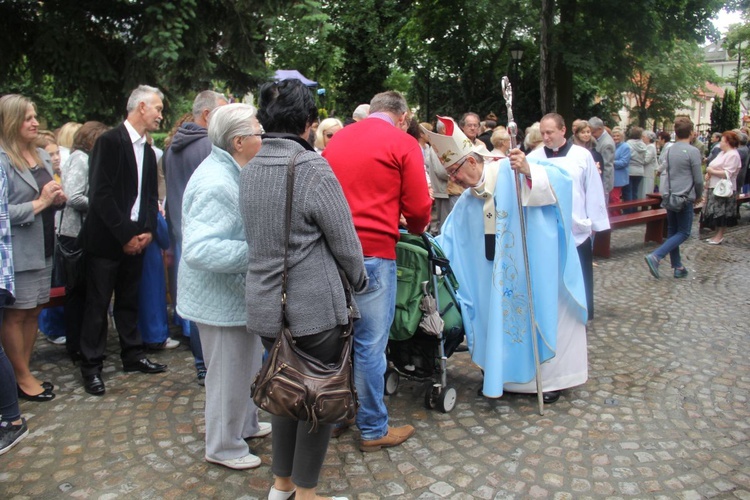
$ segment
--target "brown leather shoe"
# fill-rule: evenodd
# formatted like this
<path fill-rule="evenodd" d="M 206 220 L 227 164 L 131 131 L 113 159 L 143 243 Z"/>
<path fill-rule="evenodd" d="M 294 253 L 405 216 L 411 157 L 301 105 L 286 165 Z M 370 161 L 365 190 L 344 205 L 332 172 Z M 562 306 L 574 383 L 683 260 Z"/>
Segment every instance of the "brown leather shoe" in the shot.
<path fill-rule="evenodd" d="M 413 426 L 409 425 L 405 425 L 400 427 L 391 427 L 389 426 L 387 434 L 380 439 L 367 441 L 365 440 L 361 441 L 360 450 L 364 452 L 378 451 L 382 448 L 393 447 L 401 444 L 414 434 L 415 430 Z"/>

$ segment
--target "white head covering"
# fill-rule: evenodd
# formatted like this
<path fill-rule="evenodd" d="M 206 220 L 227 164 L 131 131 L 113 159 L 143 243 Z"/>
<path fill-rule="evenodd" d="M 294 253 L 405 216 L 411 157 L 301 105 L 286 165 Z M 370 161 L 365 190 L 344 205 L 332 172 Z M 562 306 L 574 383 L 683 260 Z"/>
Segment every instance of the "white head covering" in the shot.
<path fill-rule="evenodd" d="M 496 156 L 491 153 L 481 141 L 477 141 L 478 144 L 473 144 L 458 126 L 452 118 L 437 116 L 438 120 L 445 126 L 445 135 L 434 133 L 422 128 L 423 132 L 428 135 L 430 142 L 442 164 L 446 168 L 452 165 L 472 152 L 488 157 Z"/>

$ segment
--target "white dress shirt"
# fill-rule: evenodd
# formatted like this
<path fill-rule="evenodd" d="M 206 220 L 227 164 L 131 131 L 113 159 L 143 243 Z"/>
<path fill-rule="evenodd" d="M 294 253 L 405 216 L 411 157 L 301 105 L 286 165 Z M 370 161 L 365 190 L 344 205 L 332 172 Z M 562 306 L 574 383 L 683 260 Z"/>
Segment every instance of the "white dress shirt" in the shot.
<path fill-rule="evenodd" d="M 137 222 L 139 218 L 141 199 L 143 169 L 145 145 L 146 139 L 145 134 L 141 136 L 129 122 L 126 119 L 124 123 L 129 134 L 132 144 L 137 166 L 137 173 L 138 183 L 137 196 L 133 206 L 131 209 L 131 220 Z"/>

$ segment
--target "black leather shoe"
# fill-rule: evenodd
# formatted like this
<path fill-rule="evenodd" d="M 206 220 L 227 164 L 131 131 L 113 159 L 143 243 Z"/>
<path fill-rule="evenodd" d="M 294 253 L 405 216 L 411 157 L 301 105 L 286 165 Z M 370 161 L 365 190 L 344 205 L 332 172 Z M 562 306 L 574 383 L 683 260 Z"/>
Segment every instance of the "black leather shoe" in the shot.
<path fill-rule="evenodd" d="M 547 392 L 543 392 L 543 402 L 546 404 L 550 404 L 554 403 L 559 400 L 561 393 L 561 391 L 551 391 Z"/>
<path fill-rule="evenodd" d="M 54 386 L 51 382 L 45 381 L 41 383 L 41 385 L 43 389 L 50 391 L 53 391 L 55 387 Z"/>
<path fill-rule="evenodd" d="M 141 359 L 131 363 L 123 364 L 123 370 L 126 372 L 133 372 L 138 371 L 150 374 L 163 372 L 167 369 L 167 365 L 163 364 L 154 363 L 146 358 Z"/>
<path fill-rule="evenodd" d="M 99 373 L 94 375 L 87 375 L 83 377 L 84 387 L 85 391 L 90 394 L 97 396 L 102 396 L 105 392 L 105 386 L 103 381 Z"/>

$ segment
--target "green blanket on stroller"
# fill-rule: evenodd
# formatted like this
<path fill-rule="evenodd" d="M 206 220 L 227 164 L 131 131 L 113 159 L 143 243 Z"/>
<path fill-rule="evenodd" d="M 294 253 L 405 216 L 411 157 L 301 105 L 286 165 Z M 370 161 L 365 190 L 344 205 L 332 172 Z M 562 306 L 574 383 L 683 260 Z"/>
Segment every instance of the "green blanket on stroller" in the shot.
<path fill-rule="evenodd" d="M 428 282 L 429 293 L 435 296 L 428 251 L 425 247 L 426 243 L 422 236 L 402 233 L 396 247 L 397 259 L 397 287 L 395 316 L 390 331 L 390 339 L 398 341 L 408 340 L 417 332 L 423 313 L 419 308 L 423 293 L 422 282 Z M 445 323 L 443 332 L 446 339 L 455 336 L 456 332 L 463 332 L 463 325 L 460 310 L 455 295 L 459 285 L 447 265 L 440 269 L 442 274 L 438 275 L 438 292 L 437 296 L 440 315 Z M 445 256 L 436 242 L 430 238 L 430 244 L 435 257 L 445 260 Z"/>

